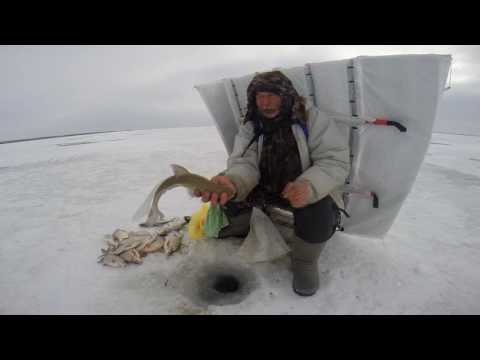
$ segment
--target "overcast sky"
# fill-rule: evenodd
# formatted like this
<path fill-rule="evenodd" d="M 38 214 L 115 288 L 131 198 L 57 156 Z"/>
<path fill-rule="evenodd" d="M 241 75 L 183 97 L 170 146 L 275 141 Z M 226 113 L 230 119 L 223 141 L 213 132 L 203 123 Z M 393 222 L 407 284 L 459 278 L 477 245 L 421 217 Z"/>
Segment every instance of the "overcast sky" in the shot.
<path fill-rule="evenodd" d="M 187 45 L 169 46 L 0 46 L 0 141 L 7 140 L 82 132 L 184 126 L 213 125 L 213 121 L 194 86 L 229 77 L 240 76 L 277 67 L 286 67 L 303 65 L 308 62 L 318 62 L 345 59 L 362 55 L 423 54 L 428 53 L 453 55 L 451 90 L 444 93 L 435 130 L 440 131 L 480 134 L 480 122 L 477 118 L 480 110 L 480 46 L 429 46 L 425 45 L 405 46 L 369 46 L 365 45 L 345 46 L 289 46 Z"/>

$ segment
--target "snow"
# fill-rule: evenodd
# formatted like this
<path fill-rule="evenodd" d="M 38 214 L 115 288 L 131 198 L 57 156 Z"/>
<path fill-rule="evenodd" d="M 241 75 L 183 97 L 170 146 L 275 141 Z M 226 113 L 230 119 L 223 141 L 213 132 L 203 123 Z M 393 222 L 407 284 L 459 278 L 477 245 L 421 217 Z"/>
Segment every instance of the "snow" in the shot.
<path fill-rule="evenodd" d="M 234 254 L 239 245 L 239 240 L 203 240 L 191 242 L 190 253 L 183 251 L 167 258 L 161 253 L 147 255 L 143 264 L 119 269 L 102 266 L 96 262 L 106 236 L 118 228 L 138 229 L 131 217 L 154 186 L 162 179 L 171 175 L 170 163 L 177 163 L 196 173 L 211 177 L 225 168 L 226 152 L 214 126 L 121 132 L 39 140 L 0 145 L 0 227 L 2 235 L 0 253 L 0 314 L 480 314 L 480 137 L 445 134 L 433 134 L 429 149 L 414 186 L 389 233 L 383 240 L 364 238 L 338 233 L 329 242 L 320 258 L 321 288 L 315 296 L 304 298 L 292 293 L 288 258 L 256 265 L 236 264 L 255 273 L 255 287 L 241 302 L 222 305 L 203 304 L 192 296 L 192 289 L 203 264 L 235 263 Z M 189 216 L 201 206 L 200 200 L 189 198 L 184 189 L 174 189 L 162 197 L 160 209 L 168 216 Z"/>

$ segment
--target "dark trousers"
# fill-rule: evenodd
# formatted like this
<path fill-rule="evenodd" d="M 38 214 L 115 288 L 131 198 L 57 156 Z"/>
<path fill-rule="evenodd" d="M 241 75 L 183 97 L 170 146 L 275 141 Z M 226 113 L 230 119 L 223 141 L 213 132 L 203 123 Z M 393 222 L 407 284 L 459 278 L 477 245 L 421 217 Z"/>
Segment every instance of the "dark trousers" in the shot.
<path fill-rule="evenodd" d="M 291 207 L 283 208 L 293 212 L 294 218 L 294 228 L 296 236 L 309 243 L 323 243 L 330 239 L 335 232 L 340 220 L 340 212 L 336 204 L 330 196 L 327 196 L 319 201 L 303 208 L 296 209 Z M 219 238 L 223 238 L 232 236 L 237 237 L 245 237 L 249 231 L 252 208 L 248 207 L 241 203 L 230 202 L 223 208 L 229 220 L 230 225 L 220 231 Z"/>

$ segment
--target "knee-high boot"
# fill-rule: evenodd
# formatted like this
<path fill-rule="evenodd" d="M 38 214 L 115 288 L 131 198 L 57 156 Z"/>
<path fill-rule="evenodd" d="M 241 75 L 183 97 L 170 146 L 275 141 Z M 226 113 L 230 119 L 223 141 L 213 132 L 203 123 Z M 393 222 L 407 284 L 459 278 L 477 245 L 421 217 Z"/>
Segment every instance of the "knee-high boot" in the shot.
<path fill-rule="evenodd" d="M 310 296 L 315 294 L 319 287 L 318 259 L 327 241 L 320 243 L 309 243 L 305 241 L 297 236 L 295 236 L 294 242 L 291 255 L 293 278 L 293 289 L 298 295 L 305 296 Z"/>

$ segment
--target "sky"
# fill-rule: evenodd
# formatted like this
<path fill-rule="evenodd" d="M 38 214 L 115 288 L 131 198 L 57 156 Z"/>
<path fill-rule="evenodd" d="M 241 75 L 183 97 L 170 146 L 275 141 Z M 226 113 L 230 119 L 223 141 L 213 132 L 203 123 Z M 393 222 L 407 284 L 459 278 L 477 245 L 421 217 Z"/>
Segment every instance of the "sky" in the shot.
<path fill-rule="evenodd" d="M 443 95 L 434 131 L 473 134 L 480 134 L 480 121 L 476 119 L 480 109 L 480 46 L 418 45 L 354 45 L 350 46 L 310 45 L 135 45 L 16 46 L 0 46 L 0 141 L 86 132 L 173 127 L 213 125 L 213 121 L 194 86 L 274 68 L 300 66 L 306 63 L 338 60 L 362 56 L 373 56 L 403 54 L 450 54 L 453 58 L 450 89 Z"/>

